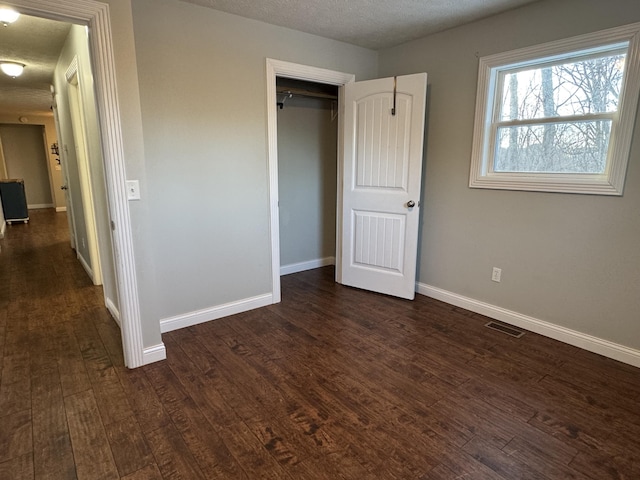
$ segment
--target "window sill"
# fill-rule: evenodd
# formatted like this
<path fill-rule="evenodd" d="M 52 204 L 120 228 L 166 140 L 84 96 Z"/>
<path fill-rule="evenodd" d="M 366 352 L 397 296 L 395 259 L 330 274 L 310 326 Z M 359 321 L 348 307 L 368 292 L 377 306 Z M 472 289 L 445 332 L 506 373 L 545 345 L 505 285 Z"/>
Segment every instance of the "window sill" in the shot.
<path fill-rule="evenodd" d="M 522 174 L 514 175 L 510 174 L 489 174 L 471 178 L 469 184 L 469 188 L 477 188 L 507 190 L 563 193 L 620 196 L 623 194 L 623 185 L 615 186 L 606 175 L 536 174 Z"/>

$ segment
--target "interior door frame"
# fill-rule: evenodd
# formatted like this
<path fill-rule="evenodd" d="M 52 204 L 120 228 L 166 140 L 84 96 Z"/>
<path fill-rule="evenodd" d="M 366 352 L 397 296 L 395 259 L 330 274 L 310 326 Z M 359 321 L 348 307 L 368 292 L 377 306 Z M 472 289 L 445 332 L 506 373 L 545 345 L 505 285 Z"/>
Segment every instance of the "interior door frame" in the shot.
<path fill-rule="evenodd" d="M 277 77 L 283 77 L 312 82 L 333 85 L 340 87 L 355 81 L 355 74 L 341 72 L 315 67 L 267 58 L 266 65 L 268 160 L 271 252 L 272 292 L 272 303 L 279 303 L 281 299 L 280 267 L 279 198 L 278 175 L 277 109 L 276 81 Z M 337 183 L 336 236 L 336 281 L 340 282 L 340 268 L 342 260 L 342 251 L 340 242 L 342 230 L 342 177 L 344 133 L 342 129 L 344 122 L 344 93 L 341 87 L 339 91 L 338 108 Z"/>
<path fill-rule="evenodd" d="M 158 352 L 158 346 L 151 347 L 149 353 L 145 352 L 143 341 L 131 221 L 126 191 L 126 170 L 117 86 L 114 53 L 108 4 L 92 0 L 68 0 L 64 2 L 52 2 L 48 0 L 5 0 L 3 4 L 14 7 L 22 13 L 39 17 L 68 22 L 89 27 L 89 42 L 101 132 L 108 206 L 113 228 L 114 259 L 116 264 L 116 280 L 120 302 L 121 330 L 125 365 L 131 369 L 145 364 L 145 356 L 149 362 L 164 359 L 164 352 Z"/>
<path fill-rule="evenodd" d="M 95 286 L 103 284 L 102 269 L 102 259 L 100 253 L 98 226 L 96 216 L 95 197 L 92 184 L 93 175 L 89 159 L 89 152 L 86 119 L 84 114 L 85 104 L 83 96 L 77 56 L 74 57 L 65 74 L 73 136 L 76 150 L 76 154 L 80 184 L 81 195 L 87 233 L 87 241 L 91 264 L 89 273 Z"/>

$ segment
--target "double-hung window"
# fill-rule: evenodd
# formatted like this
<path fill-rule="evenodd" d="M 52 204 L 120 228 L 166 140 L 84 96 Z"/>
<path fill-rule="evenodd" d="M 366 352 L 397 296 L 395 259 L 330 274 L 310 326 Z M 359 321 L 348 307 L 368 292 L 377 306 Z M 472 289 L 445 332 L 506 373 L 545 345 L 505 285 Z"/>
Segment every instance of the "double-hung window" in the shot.
<path fill-rule="evenodd" d="M 470 187 L 483 188 L 617 195 L 622 195 L 640 89 L 640 23 L 588 35 L 496 55 L 480 58 L 480 65 L 470 180 Z"/>

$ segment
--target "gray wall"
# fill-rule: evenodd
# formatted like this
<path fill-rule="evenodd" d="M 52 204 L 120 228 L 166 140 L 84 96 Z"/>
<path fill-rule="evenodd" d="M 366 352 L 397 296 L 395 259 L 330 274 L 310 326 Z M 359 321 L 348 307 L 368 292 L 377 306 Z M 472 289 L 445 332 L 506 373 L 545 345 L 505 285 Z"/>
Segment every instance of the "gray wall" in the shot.
<path fill-rule="evenodd" d="M 152 235 L 144 246 L 151 264 L 141 269 L 152 268 L 156 288 L 152 298 L 143 298 L 145 313 L 151 307 L 157 320 L 272 292 L 271 273 L 267 158 L 265 57 L 355 73 L 360 78 L 373 78 L 377 71 L 377 54 L 369 50 L 172 0 L 135 0 L 132 5 L 144 135 L 146 189 L 142 200 L 147 203 Z"/>
<path fill-rule="evenodd" d="M 640 294 L 640 209 L 640 122 L 637 122 L 623 198 L 613 197 L 470 189 L 468 185 L 479 55 L 487 55 L 639 21 L 640 11 L 637 0 L 548 0 L 380 52 L 380 76 L 426 71 L 429 76 L 428 122 L 419 281 L 426 284 L 637 349 L 640 345 Z M 490 281 L 492 266 L 503 268 L 502 284 Z"/>
<path fill-rule="evenodd" d="M 331 120 L 331 100 L 303 97 L 294 97 L 287 100 L 283 109 L 278 111 L 278 165 L 281 266 L 321 259 L 335 256 L 336 189 L 337 165 L 337 118 Z"/>
<path fill-rule="evenodd" d="M 8 176 L 8 178 L 20 178 L 24 180 L 27 203 L 29 207 L 37 206 L 41 208 L 45 206 L 51 207 L 53 206 L 44 139 L 42 126 L 2 124 L 0 128 L 0 134 Z"/>

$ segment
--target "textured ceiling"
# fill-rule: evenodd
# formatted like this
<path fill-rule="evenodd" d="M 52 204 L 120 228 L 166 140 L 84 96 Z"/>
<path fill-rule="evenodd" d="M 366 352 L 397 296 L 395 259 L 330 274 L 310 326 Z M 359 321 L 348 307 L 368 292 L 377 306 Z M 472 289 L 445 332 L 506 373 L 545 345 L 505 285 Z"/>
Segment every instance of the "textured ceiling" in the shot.
<path fill-rule="evenodd" d="M 293 29 L 334 39 L 372 49 L 386 48 L 417 38 L 527 4 L 538 0 L 182 0 L 188 2 Z M 0 113 L 25 114 L 50 111 L 51 102 L 50 86 L 55 65 L 70 28 L 71 24 L 22 15 L 14 24 L 7 27 L 0 27 L 0 59 L 20 62 L 27 65 L 22 76 L 14 79 L 0 73 Z"/>
<path fill-rule="evenodd" d="M 182 0 L 187 2 L 262 21 L 268 23 L 330 38 L 376 50 L 394 46 L 427 35 L 492 15 L 533 2 L 538 0 Z"/>
<path fill-rule="evenodd" d="M 0 113 L 15 114 L 23 115 L 49 111 L 51 104 L 50 86 L 53 81 L 53 72 L 63 45 L 70 29 L 71 24 L 22 15 L 16 22 L 6 27 L 0 27 L 0 60 L 8 60 L 26 64 L 23 74 L 15 79 L 0 73 Z"/>

